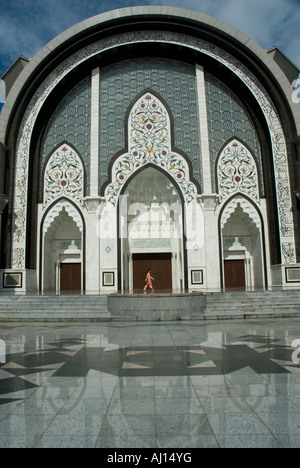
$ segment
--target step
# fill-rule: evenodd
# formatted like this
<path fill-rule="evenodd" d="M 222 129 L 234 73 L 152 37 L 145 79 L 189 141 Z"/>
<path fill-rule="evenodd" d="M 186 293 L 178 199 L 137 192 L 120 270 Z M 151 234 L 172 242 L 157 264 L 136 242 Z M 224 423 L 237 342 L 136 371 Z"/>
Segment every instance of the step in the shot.
<path fill-rule="evenodd" d="M 300 317 L 300 291 L 279 291 L 273 292 L 268 291 L 264 292 L 234 292 L 199 294 L 195 293 L 185 294 L 172 294 L 136 295 L 128 294 L 100 295 L 72 295 L 68 296 L 42 295 L 0 295 L 0 321 L 65 321 L 69 320 L 84 321 L 165 321 L 196 320 L 277 317 Z"/>

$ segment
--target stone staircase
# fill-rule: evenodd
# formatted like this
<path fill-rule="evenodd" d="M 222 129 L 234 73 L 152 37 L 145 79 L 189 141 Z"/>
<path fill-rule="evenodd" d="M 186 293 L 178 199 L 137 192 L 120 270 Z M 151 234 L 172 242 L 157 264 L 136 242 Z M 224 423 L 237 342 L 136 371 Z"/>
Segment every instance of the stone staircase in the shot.
<path fill-rule="evenodd" d="M 34 295 L 0 294 L 0 321 L 91 321 L 160 321 L 238 319 L 273 317 L 300 317 L 300 290 L 289 290 L 291 291 L 241 292 L 209 293 L 203 294 L 192 293 L 188 294 L 157 294 L 144 296 L 140 295 L 124 294 L 102 295 L 95 294 L 87 295 Z"/>
<path fill-rule="evenodd" d="M 112 319 L 107 307 L 107 295 L 37 295 L 18 295 L 9 294 L 5 295 L 0 295 L 0 321 L 67 321 L 71 320 L 80 321 L 104 321 Z"/>
<path fill-rule="evenodd" d="M 232 292 L 206 294 L 206 299 L 205 318 L 218 319 L 245 318 L 244 319 L 250 318 L 273 317 L 300 317 L 300 290 L 291 290 L 287 291 L 279 290 L 274 291 Z"/>

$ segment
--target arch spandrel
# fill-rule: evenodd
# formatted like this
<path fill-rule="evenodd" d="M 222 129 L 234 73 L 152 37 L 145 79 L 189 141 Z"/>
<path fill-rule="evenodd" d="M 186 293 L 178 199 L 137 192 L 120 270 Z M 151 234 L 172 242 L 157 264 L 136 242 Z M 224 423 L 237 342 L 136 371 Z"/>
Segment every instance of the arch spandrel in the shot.
<path fill-rule="evenodd" d="M 49 209 L 45 215 L 43 219 L 43 234 L 45 235 L 50 227 L 54 221 L 61 213 L 61 212 L 65 211 L 76 224 L 80 232 L 83 232 L 84 228 L 80 212 L 73 203 L 69 202 L 66 198 L 61 198 L 56 201 Z"/>
<path fill-rule="evenodd" d="M 243 212 L 247 214 L 253 223 L 254 223 L 258 230 L 261 230 L 262 228 L 261 216 L 257 208 L 246 197 L 238 194 L 231 197 L 224 206 L 224 208 L 221 216 L 220 225 L 221 229 L 223 229 L 226 223 L 232 214 L 239 206 Z"/>
<path fill-rule="evenodd" d="M 296 261 L 294 229 L 293 225 L 291 193 L 289 182 L 289 175 L 286 145 L 282 125 L 277 111 L 267 91 L 249 69 L 237 59 L 224 50 L 201 39 L 183 34 L 179 35 L 168 31 L 144 31 L 137 36 L 135 32 L 123 33 L 107 39 L 100 40 L 84 48 L 70 56 L 51 72 L 36 92 L 26 110 L 20 128 L 16 150 L 16 180 L 23 180 L 24 184 L 15 184 L 13 219 L 15 229 L 12 240 L 12 267 L 25 267 L 26 224 L 27 210 L 27 196 L 24 197 L 24 187 L 28 181 L 30 145 L 32 133 L 39 113 L 50 93 L 70 72 L 90 58 L 110 49 L 129 44 L 148 42 L 150 40 L 179 45 L 192 49 L 208 56 L 228 69 L 248 88 L 256 100 L 263 114 L 269 130 L 273 156 L 275 185 L 279 215 L 279 225 L 281 252 L 287 263 L 292 263 Z M 280 191 L 280 181 L 284 177 L 288 182 L 287 191 Z M 116 184 L 117 192 L 120 193 Z"/>
<path fill-rule="evenodd" d="M 43 202 L 43 211 L 54 202 L 60 198 L 65 197 L 70 199 L 84 209 L 83 197 L 84 189 L 84 168 L 81 159 L 74 149 L 69 146 L 68 144 L 64 143 L 54 151 L 48 160 L 45 168 L 44 179 Z"/>
<path fill-rule="evenodd" d="M 105 195 L 108 202 L 115 206 L 122 188 L 128 179 L 137 171 L 148 165 L 154 166 L 168 173 L 171 179 L 175 180 L 182 192 L 184 199 L 188 203 L 195 199 L 197 192 L 195 185 L 190 180 L 189 167 L 187 162 L 184 157 L 172 149 L 171 140 L 171 132 L 170 117 L 166 108 L 160 100 L 154 93 L 146 92 L 143 96 L 138 99 L 129 114 L 128 121 L 128 151 L 120 155 L 113 164 L 112 171 L 112 181 L 105 190 Z"/>
<path fill-rule="evenodd" d="M 258 172 L 256 163 L 254 157 L 245 145 L 236 139 L 231 139 L 223 149 L 220 154 L 217 161 L 217 173 L 219 200 L 219 206 L 225 202 L 234 194 L 242 194 L 250 198 L 256 205 L 260 205 Z"/>

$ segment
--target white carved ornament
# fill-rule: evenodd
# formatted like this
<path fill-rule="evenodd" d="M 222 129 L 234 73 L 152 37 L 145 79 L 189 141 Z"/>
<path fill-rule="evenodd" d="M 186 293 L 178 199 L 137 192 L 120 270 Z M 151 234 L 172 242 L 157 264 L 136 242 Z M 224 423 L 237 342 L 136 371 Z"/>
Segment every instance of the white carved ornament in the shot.
<path fill-rule="evenodd" d="M 218 186 L 219 198 L 219 204 L 221 204 L 227 200 L 234 194 L 241 193 L 247 196 L 258 205 L 260 204 L 258 185 L 257 167 L 254 159 L 250 152 L 242 143 L 235 139 L 228 143 L 221 153 L 217 165 Z"/>
<path fill-rule="evenodd" d="M 25 267 L 26 220 L 27 212 L 27 195 L 24 191 L 28 180 L 28 170 L 31 136 L 34 125 L 39 112 L 48 96 L 58 83 L 72 70 L 85 61 L 101 52 L 126 44 L 149 42 L 149 40 L 182 45 L 196 50 L 213 58 L 232 71 L 249 89 L 257 101 L 265 117 L 269 129 L 272 146 L 279 217 L 279 223 L 281 238 L 281 251 L 287 263 L 295 263 L 295 249 L 294 232 L 291 205 L 291 197 L 288 168 L 287 151 L 283 129 L 277 111 L 270 97 L 258 80 L 246 66 L 234 57 L 220 48 L 198 38 L 182 34 L 165 31 L 145 31 L 137 33 L 125 33 L 104 39 L 91 44 L 70 56 L 54 70 L 43 82 L 33 97 L 26 110 L 19 131 L 16 154 L 15 187 L 13 215 L 14 231 L 12 242 L 12 268 L 18 268 Z M 281 190 L 281 183 L 284 180 L 286 190 Z"/>
<path fill-rule="evenodd" d="M 237 195 L 230 200 L 226 206 L 222 215 L 221 222 L 221 229 L 223 229 L 227 221 L 237 208 L 240 207 L 244 213 L 248 214 L 249 217 L 261 232 L 261 220 L 258 211 L 251 202 L 248 201 L 245 197 Z"/>
<path fill-rule="evenodd" d="M 43 209 L 44 209 L 53 202 L 61 197 L 69 198 L 74 202 L 83 208 L 83 183 L 84 175 L 83 166 L 80 158 L 72 148 L 66 144 L 63 144 L 51 155 L 46 165 L 44 179 L 44 190 Z"/>
<path fill-rule="evenodd" d="M 83 232 L 83 223 L 80 215 L 78 210 L 71 203 L 66 200 L 60 200 L 51 207 L 44 220 L 43 225 L 43 234 L 45 235 L 50 227 L 54 221 L 60 214 L 64 209 L 68 215 L 72 218 L 81 232 Z"/>
<path fill-rule="evenodd" d="M 189 180 L 189 170 L 188 165 L 184 157 L 173 151 L 171 147 L 171 140 L 170 119 L 167 110 L 158 98 L 148 92 L 137 101 L 129 115 L 128 130 L 128 141 L 129 151 L 118 157 L 113 166 L 112 173 L 112 183 L 107 187 L 105 192 L 107 201 L 115 205 L 118 196 L 122 187 L 128 178 L 137 170 L 148 164 L 152 164 L 167 172 L 177 183 L 181 189 L 187 204 L 195 199 L 197 193 L 196 188 Z"/>

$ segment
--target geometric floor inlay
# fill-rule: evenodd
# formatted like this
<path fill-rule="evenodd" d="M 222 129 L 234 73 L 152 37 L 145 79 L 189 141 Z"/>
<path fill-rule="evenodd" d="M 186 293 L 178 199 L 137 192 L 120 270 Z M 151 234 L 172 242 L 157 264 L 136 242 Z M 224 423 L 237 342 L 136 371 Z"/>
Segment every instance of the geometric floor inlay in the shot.
<path fill-rule="evenodd" d="M 277 340 L 271 340 L 264 336 L 252 335 L 245 335 L 237 338 L 238 344 L 226 344 L 220 347 L 196 345 L 192 346 L 157 346 L 153 347 L 145 346 L 126 346 L 115 349 L 109 349 L 102 347 L 86 347 L 85 339 L 71 338 L 49 342 L 45 348 L 23 353 L 15 353 L 6 355 L 6 363 L 0 365 L 1 374 L 0 383 L 0 404 L 6 402 L 10 394 L 38 386 L 31 375 L 49 371 L 53 377 L 83 377 L 92 369 L 119 376 L 165 376 L 222 375 L 248 367 L 259 374 L 290 373 L 284 366 L 299 366 L 291 361 L 292 350 L 289 346 L 276 344 Z"/>

